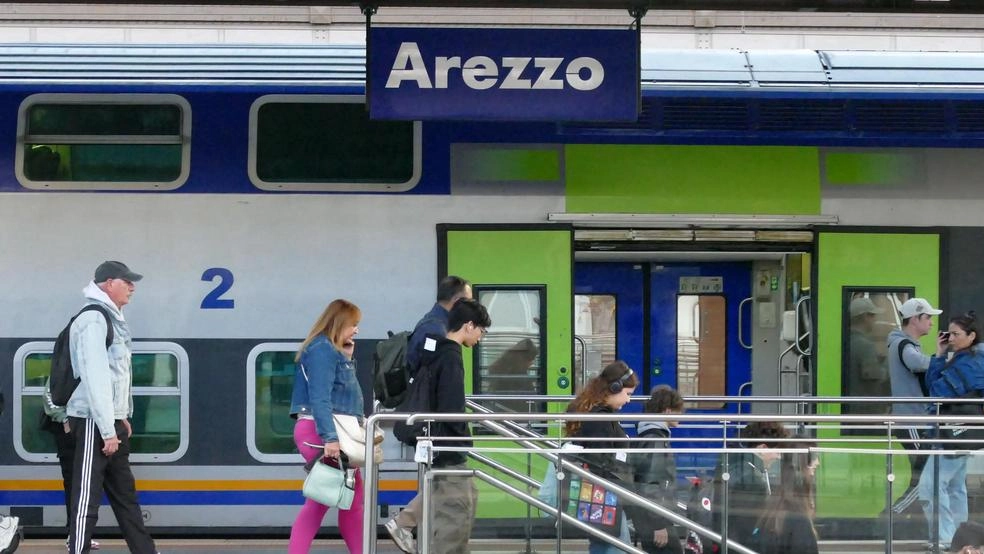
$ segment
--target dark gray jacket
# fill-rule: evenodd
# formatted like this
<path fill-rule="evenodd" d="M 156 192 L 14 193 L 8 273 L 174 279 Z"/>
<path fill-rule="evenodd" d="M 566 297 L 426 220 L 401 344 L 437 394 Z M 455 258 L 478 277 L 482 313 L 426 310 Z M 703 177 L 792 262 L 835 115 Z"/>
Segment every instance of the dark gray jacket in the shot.
<path fill-rule="evenodd" d="M 632 468 L 634 477 L 634 489 L 639 495 L 673 510 L 676 505 L 676 467 L 673 452 L 633 452 L 628 455 L 628 462 Z M 638 427 L 639 440 L 633 441 L 632 448 L 639 449 L 666 449 L 670 447 L 670 431 L 665 422 L 639 422 Z M 645 508 L 633 505 L 626 508 L 640 536 L 651 537 L 654 531 L 669 528 L 673 524 L 667 519 Z"/>

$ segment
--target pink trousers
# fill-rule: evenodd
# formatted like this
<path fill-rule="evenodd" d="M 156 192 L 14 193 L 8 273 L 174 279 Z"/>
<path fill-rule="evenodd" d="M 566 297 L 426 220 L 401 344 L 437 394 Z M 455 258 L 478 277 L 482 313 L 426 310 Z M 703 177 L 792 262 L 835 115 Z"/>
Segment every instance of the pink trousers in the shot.
<path fill-rule="evenodd" d="M 329 508 L 310 499 L 305 499 L 305 503 L 300 510 L 291 529 L 288 554 L 308 554 L 315 537 Z M 363 549 L 363 506 L 364 492 L 361 472 L 357 469 L 356 474 L 354 502 L 349 510 L 338 510 L 338 524 L 341 535 L 350 554 L 362 553 Z M 323 454 L 323 449 L 309 447 L 305 443 L 322 444 L 322 439 L 317 435 L 315 421 L 308 419 L 298 419 L 294 429 L 294 439 L 298 449 L 307 462 L 319 457 Z"/>

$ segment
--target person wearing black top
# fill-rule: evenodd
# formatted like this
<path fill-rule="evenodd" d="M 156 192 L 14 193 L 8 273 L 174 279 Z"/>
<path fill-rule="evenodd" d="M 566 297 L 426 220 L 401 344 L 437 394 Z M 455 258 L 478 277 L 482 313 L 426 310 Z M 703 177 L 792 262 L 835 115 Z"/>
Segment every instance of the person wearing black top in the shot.
<path fill-rule="evenodd" d="M 782 458 L 780 481 L 770 498 L 765 511 L 759 519 L 754 532 L 757 542 L 754 546 L 762 554 L 782 554 L 794 552 L 798 554 L 818 554 L 818 541 L 817 534 L 812 522 L 813 514 L 812 502 L 815 465 L 803 463 L 809 457 L 802 454 L 785 454 Z"/>
<path fill-rule="evenodd" d="M 668 451 L 671 427 L 677 426 L 677 421 L 642 421 L 637 425 L 639 439 L 632 444 L 633 449 L 650 449 L 663 451 L 629 453 L 628 461 L 634 473 L 635 491 L 640 495 L 671 510 L 676 504 L 676 466 L 673 453 Z M 643 550 L 651 554 L 682 554 L 682 545 L 669 519 L 639 506 L 633 505 L 627 508 Z M 666 385 L 659 385 L 653 389 L 644 411 L 651 414 L 681 414 L 684 410 L 684 401 L 677 391 Z"/>
<path fill-rule="evenodd" d="M 639 380 L 632 370 L 622 360 L 610 363 L 598 376 L 591 379 L 567 408 L 568 413 L 614 413 L 630 401 L 632 393 L 639 384 Z M 566 424 L 566 436 L 582 439 L 602 439 L 596 440 L 573 441 L 587 449 L 601 449 L 612 450 L 625 447 L 626 434 L 618 421 L 571 421 Z M 632 473 L 625 453 L 602 453 L 581 455 L 591 472 L 608 480 L 621 481 L 626 484 L 632 484 Z M 620 554 L 622 550 L 589 535 L 589 554 Z M 623 516 L 619 540 L 629 543 L 628 524 Z"/>
<path fill-rule="evenodd" d="M 773 450 L 782 446 L 778 439 L 788 438 L 788 432 L 780 423 L 768 421 L 754 421 L 745 426 L 739 434 L 742 446 L 754 450 L 729 455 L 727 468 L 730 478 L 727 484 L 729 488 L 727 512 L 728 534 L 728 541 L 736 541 L 744 546 L 754 549 L 758 539 L 755 534 L 756 525 L 772 492 L 769 474 L 769 469 L 780 457 L 780 453 Z M 723 469 L 719 463 L 715 479 L 719 487 L 723 486 L 722 477 Z M 715 511 L 714 529 L 720 529 L 720 512 Z M 705 545 L 706 552 L 709 545 Z"/>

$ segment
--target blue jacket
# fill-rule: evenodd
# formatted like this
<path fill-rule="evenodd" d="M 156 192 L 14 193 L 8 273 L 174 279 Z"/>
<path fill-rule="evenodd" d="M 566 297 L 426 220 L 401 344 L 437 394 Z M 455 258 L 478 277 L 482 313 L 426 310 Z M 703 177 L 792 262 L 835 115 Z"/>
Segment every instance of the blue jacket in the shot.
<path fill-rule="evenodd" d="M 95 283 L 90 282 L 83 291 L 87 304 L 99 304 L 108 310 L 114 330 L 114 340 L 108 351 L 105 345 L 107 333 L 106 319 L 97 311 L 88 311 L 77 317 L 70 327 L 69 346 L 72 365 L 75 374 L 81 381 L 66 406 L 67 416 L 93 419 L 103 439 L 116 437 L 115 420 L 128 419 L 133 412 L 131 354 L 131 334 L 122 312 Z"/>
<path fill-rule="evenodd" d="M 948 362 L 945 358 L 935 356 L 931 357 L 925 380 L 931 396 L 953 398 L 963 396 L 974 390 L 984 393 L 984 356 L 980 355 L 975 349 L 967 349 L 956 353 Z"/>
<path fill-rule="evenodd" d="M 363 396 L 356 372 L 355 361 L 347 359 L 323 334 L 311 341 L 301 354 L 300 362 L 295 371 L 295 375 L 290 416 L 307 415 L 313 416 L 318 434 L 324 442 L 338 441 L 338 436 L 331 416 L 336 413 L 363 417 Z"/>
<path fill-rule="evenodd" d="M 407 345 L 406 358 L 407 367 L 411 376 L 415 375 L 420 366 L 425 338 L 429 335 L 443 337 L 447 336 L 449 312 L 442 307 L 439 303 L 435 303 L 431 310 L 416 324 Z"/>

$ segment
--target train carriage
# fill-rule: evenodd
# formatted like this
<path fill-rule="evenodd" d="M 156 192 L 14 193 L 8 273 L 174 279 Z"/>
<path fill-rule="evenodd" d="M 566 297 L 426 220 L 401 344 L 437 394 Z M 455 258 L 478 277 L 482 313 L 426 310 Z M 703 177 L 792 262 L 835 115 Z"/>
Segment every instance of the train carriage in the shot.
<path fill-rule="evenodd" d="M 44 370 L 54 337 L 80 303 L 80 290 L 99 261 L 119 258 L 146 275 L 126 313 L 134 332 L 134 460 L 145 518 L 155 532 L 268 533 L 290 526 L 299 497 L 300 470 L 287 415 L 297 344 L 328 300 L 345 296 L 364 310 L 356 351 L 360 367 L 370 367 L 372 346 L 388 332 L 410 328 L 431 303 L 437 277 L 457 273 L 470 279 L 495 321 L 487 339 L 465 359 L 470 394 L 571 394 L 610 359 L 623 358 L 641 374 L 640 393 L 665 382 L 692 396 L 852 396 L 845 368 L 850 300 L 863 296 L 883 307 L 882 331 L 896 324 L 892 309 L 907 297 L 920 296 L 950 312 L 981 305 L 984 295 L 975 282 L 984 196 L 978 189 L 979 148 L 984 137 L 981 55 L 905 55 L 828 52 L 643 52 L 641 117 L 634 123 L 369 121 L 366 110 L 362 47 L 262 47 L 3 45 L 0 49 L 0 271 L 9 290 L 0 297 L 0 358 L 8 367 L 1 384 L 12 400 L 0 423 L 10 448 L 0 450 L 0 503 L 28 525 L 63 525 L 61 483 L 50 440 L 36 428 Z M 858 519 L 877 515 L 884 497 L 883 460 L 845 456 L 823 466 L 819 518 Z M 384 514 L 406 502 L 415 490 L 415 466 L 398 446 L 388 443 L 378 501 Z M 517 502 L 483 493 L 479 514 L 489 521 L 526 516 Z M 709 414 L 777 410 L 777 406 L 703 401 L 690 407 Z M 680 466 L 696 472 L 709 468 L 710 455 L 682 456 Z M 499 409 L 559 409 L 523 403 Z M 715 432 L 693 430 L 695 440 Z"/>

